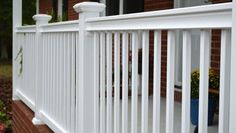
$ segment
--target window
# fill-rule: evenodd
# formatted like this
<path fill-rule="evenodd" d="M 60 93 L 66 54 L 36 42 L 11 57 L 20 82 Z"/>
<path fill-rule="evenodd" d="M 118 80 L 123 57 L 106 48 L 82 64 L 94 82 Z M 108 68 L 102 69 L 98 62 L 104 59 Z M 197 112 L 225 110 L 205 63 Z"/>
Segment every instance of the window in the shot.
<path fill-rule="evenodd" d="M 56 20 L 54 21 L 58 20 L 58 8 L 59 10 L 58 5 L 58 0 L 52 0 L 52 10 L 50 16 L 51 14 L 53 18 L 52 19 Z"/>
<path fill-rule="evenodd" d="M 62 21 L 64 21 L 68 20 L 68 0 L 63 0 L 62 9 Z"/>
<path fill-rule="evenodd" d="M 132 13 L 143 12 L 144 10 L 144 0 L 135 0 L 135 2 L 132 0 L 124 0 L 124 9 L 123 7 L 124 11 L 124 14 Z"/>
<path fill-rule="evenodd" d="M 100 2 L 106 4 L 107 8 L 106 6 L 106 14 L 107 16 L 111 15 L 126 14 L 130 13 L 143 12 L 144 10 L 144 0 L 136 0 L 135 2 L 132 0 L 100 0 Z"/>

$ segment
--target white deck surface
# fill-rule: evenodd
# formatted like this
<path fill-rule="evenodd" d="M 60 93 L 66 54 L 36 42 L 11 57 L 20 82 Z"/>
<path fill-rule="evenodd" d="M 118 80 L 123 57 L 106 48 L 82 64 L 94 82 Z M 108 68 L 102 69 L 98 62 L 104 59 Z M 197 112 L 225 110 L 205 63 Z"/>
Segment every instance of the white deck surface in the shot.
<path fill-rule="evenodd" d="M 181 103 L 179 102 L 175 102 L 174 126 L 174 133 L 181 133 Z M 166 113 L 165 115 L 166 109 L 166 102 L 165 98 L 162 98 L 161 101 L 161 133 L 165 133 L 165 121 Z M 153 98 L 151 95 L 149 98 L 149 124 L 148 122 L 149 128 L 149 133 L 152 133 L 152 123 L 153 105 Z M 141 96 L 139 96 L 138 109 L 139 107 L 138 114 L 138 129 L 138 133 L 141 133 Z M 208 133 L 216 133 L 218 132 L 217 117 L 215 114 L 214 124 L 212 126 L 208 126 Z M 131 97 L 129 97 L 129 123 L 128 128 L 129 126 L 129 132 L 131 132 Z M 194 131 L 195 125 L 194 127 L 191 123 L 191 132 L 189 133 L 193 133 Z M 120 102 L 122 103 L 122 99 Z M 121 111 L 120 114 L 121 116 Z M 122 104 L 121 105 L 122 107 Z"/>

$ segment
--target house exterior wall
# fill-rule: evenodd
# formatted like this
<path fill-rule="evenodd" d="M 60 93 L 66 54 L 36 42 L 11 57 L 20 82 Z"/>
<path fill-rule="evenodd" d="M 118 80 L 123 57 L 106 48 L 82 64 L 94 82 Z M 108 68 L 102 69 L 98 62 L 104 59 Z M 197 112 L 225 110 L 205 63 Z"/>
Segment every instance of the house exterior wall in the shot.
<path fill-rule="evenodd" d="M 74 20 L 78 19 L 78 13 L 75 12 L 73 8 L 73 6 L 79 2 L 84 1 L 82 0 L 68 0 L 68 19 L 70 20 Z"/>
<path fill-rule="evenodd" d="M 218 71 L 219 73 L 220 67 L 220 50 L 221 34 L 221 30 L 212 30 L 212 40 L 211 55 L 211 68 Z M 232 2 L 232 0 L 212 0 L 212 3 L 215 4 L 228 2 Z"/>
<path fill-rule="evenodd" d="M 39 13 L 42 14 L 46 14 L 51 11 L 53 7 L 52 4 L 52 0 L 39 0 Z"/>

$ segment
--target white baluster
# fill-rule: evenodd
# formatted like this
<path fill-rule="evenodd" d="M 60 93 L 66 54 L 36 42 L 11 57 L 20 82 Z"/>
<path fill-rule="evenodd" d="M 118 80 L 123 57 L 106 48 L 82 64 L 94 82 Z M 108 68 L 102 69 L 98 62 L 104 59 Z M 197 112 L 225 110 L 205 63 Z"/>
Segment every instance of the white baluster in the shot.
<path fill-rule="evenodd" d="M 167 92 L 166 103 L 166 133 L 174 133 L 173 124 L 174 126 L 174 80 L 175 74 L 174 70 L 175 66 L 175 48 L 176 42 L 175 31 L 168 31 L 167 54 L 167 89 L 166 87 Z"/>
<path fill-rule="evenodd" d="M 128 34 L 127 32 L 123 32 L 122 35 L 122 133 L 128 133 L 128 86 L 129 88 L 128 83 L 129 85 L 128 80 L 129 74 L 128 70 L 129 58 L 129 53 L 128 53 L 129 51 L 128 46 L 129 48 L 128 38 Z"/>
<path fill-rule="evenodd" d="M 137 80 L 138 76 L 138 42 L 139 44 L 138 39 L 138 33 L 136 32 L 132 32 L 132 41 L 131 39 L 132 43 L 132 103 L 131 107 L 132 105 L 131 114 L 131 132 L 133 133 L 137 133 L 137 129 L 138 113 L 138 84 Z"/>
<path fill-rule="evenodd" d="M 161 101 L 160 97 L 161 91 L 161 31 L 155 31 L 154 34 L 154 93 L 153 110 L 153 133 L 160 133 L 160 107 Z"/>
<path fill-rule="evenodd" d="M 210 36 L 211 34 L 210 30 L 203 30 L 201 31 L 200 50 L 200 76 L 199 101 L 199 119 L 198 123 L 199 127 L 199 133 L 207 133 L 208 119 L 208 97 L 209 85 L 208 81 L 209 79 L 208 75 L 209 71 L 210 49 L 211 40 Z"/>
<path fill-rule="evenodd" d="M 229 110 L 230 96 L 229 98 L 230 92 L 230 69 L 231 51 L 231 31 L 229 30 L 225 30 L 225 29 L 221 31 L 221 57 L 220 62 L 221 60 L 220 71 L 220 92 L 219 111 L 219 133 L 228 133 L 229 131 Z"/>
<path fill-rule="evenodd" d="M 143 133 L 147 133 L 148 131 L 148 99 L 149 93 L 148 95 L 149 85 L 149 53 L 149 31 L 143 31 L 142 34 L 142 55 L 143 53 L 142 58 L 142 108 L 141 125 L 141 132 Z"/>
<path fill-rule="evenodd" d="M 190 103 L 191 95 L 190 97 L 191 91 L 191 55 L 191 32 L 187 31 L 183 31 L 183 57 L 182 76 L 182 112 L 182 125 L 181 132 L 184 133 L 189 133 L 190 131 Z"/>
<path fill-rule="evenodd" d="M 99 85 L 100 87 L 99 82 L 99 33 L 95 32 L 94 33 L 94 133 L 99 133 Z"/>
<path fill-rule="evenodd" d="M 108 32 L 106 37 L 106 46 L 107 52 L 106 50 L 107 55 L 106 53 L 107 59 L 107 66 L 106 64 L 107 70 L 107 76 L 106 80 L 107 80 L 106 84 L 107 88 L 106 86 L 107 96 L 107 122 L 106 120 L 107 126 L 107 133 L 112 133 L 112 87 L 113 89 L 112 84 L 112 33 L 110 32 Z"/>

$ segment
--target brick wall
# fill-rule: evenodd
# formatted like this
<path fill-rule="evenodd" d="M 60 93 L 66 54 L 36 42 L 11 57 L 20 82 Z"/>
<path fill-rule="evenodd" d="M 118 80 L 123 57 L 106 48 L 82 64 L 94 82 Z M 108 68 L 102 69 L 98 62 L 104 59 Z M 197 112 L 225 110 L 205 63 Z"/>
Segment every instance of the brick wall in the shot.
<path fill-rule="evenodd" d="M 52 5 L 52 0 L 39 0 L 39 13 L 43 14 L 47 14 L 48 12 L 52 10 L 53 6 Z"/>
<path fill-rule="evenodd" d="M 173 8 L 173 0 L 144 0 L 144 11 L 148 11 L 159 10 L 169 9 Z"/>
<path fill-rule="evenodd" d="M 13 132 L 16 133 L 54 133 L 45 125 L 39 125 L 37 126 L 33 125 L 32 121 L 34 114 L 25 104 L 20 101 L 15 101 L 12 103 L 13 113 L 13 120 L 12 118 L 13 124 Z"/>
<path fill-rule="evenodd" d="M 211 1 L 215 4 L 219 3 L 232 2 L 232 0 L 213 0 Z"/>
<path fill-rule="evenodd" d="M 220 47 L 221 37 L 221 30 L 217 29 L 219 30 L 212 30 L 212 40 L 211 55 L 211 68 L 215 70 L 219 73 L 220 67 L 220 51 L 221 45 Z M 227 2 L 231 2 L 233 0 L 213 0 L 212 2 L 215 4 Z"/>
<path fill-rule="evenodd" d="M 73 6 L 79 2 L 84 1 L 82 0 L 68 0 L 68 20 L 74 20 L 78 19 L 78 13 L 77 13 L 74 11 Z"/>

